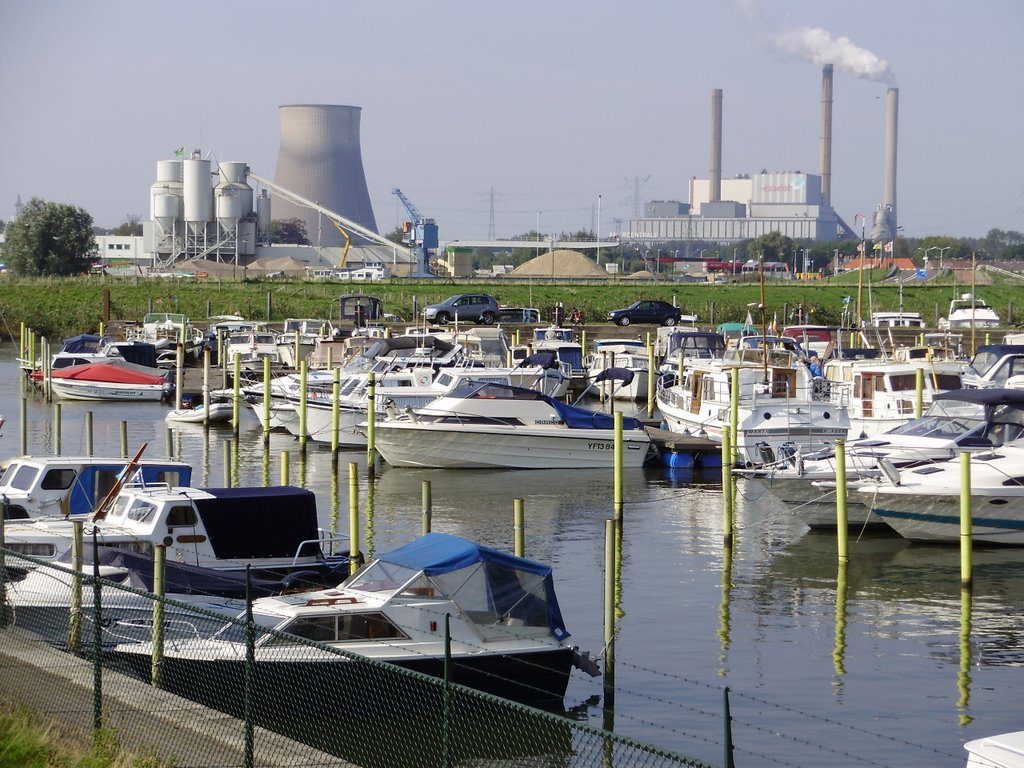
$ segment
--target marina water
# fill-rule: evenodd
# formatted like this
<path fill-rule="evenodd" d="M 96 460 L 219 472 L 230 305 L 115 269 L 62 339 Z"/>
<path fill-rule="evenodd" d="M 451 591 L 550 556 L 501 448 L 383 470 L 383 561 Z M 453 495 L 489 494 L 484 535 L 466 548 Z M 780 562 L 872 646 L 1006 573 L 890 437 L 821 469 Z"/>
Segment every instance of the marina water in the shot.
<path fill-rule="evenodd" d="M 722 764 L 722 688 L 729 686 L 736 765 L 964 765 L 964 741 L 1024 727 L 1024 552 L 1011 549 L 977 551 L 969 624 L 963 621 L 957 549 L 911 545 L 893 536 L 851 537 L 850 562 L 839 585 L 834 536 L 808 532 L 760 483 L 740 480 L 736 539 L 730 563 L 722 549 L 720 477 L 658 467 L 627 471 L 613 721 L 602 710 L 600 680 L 574 674 L 564 704 L 572 716 L 713 764 Z M 368 486 L 364 451 L 341 455 L 334 474 L 330 452 L 310 446 L 303 460 L 292 436 L 273 434 L 269 450 L 264 449 L 255 416 L 244 413 L 238 444 L 232 444 L 232 484 L 279 483 L 281 451 L 290 451 L 290 481 L 316 491 L 323 526 L 347 533 L 349 461 L 360 464 L 361 549 L 369 554 L 407 543 L 421 533 L 421 481 L 432 481 L 433 528 L 512 551 L 514 497 L 526 499 L 526 556 L 554 566 L 556 589 L 568 629 L 580 648 L 601 654 L 604 520 L 612 515 L 611 471 L 459 471 L 380 468 Z M 164 404 L 62 403 L 62 453 L 85 453 L 84 414 L 93 410 L 96 455 L 118 454 L 121 421 L 128 421 L 129 453 L 148 441 L 147 458 L 165 456 Z M 25 387 L 15 363 L 16 345 L 0 345 L 0 412 L 7 420 L 0 445 L 5 459 L 19 453 L 19 396 L 28 391 L 28 448 L 34 454 L 54 451 L 53 410 Z M 194 465 L 194 485 L 224 485 L 225 440 L 233 438 L 229 427 L 176 426 L 172 440 L 176 457 Z"/>

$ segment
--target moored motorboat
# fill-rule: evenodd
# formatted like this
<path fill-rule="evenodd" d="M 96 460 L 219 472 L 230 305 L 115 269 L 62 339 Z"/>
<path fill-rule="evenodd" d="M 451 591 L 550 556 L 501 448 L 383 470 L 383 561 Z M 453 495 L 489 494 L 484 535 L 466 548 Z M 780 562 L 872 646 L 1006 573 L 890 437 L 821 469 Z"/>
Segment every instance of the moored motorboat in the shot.
<path fill-rule="evenodd" d="M 973 740 L 965 744 L 964 749 L 969 753 L 966 768 L 1024 768 L 1024 731 L 1017 731 Z"/>
<path fill-rule="evenodd" d="M 77 400 L 144 401 L 160 401 L 171 393 L 173 385 L 168 376 L 148 367 L 140 366 L 120 360 L 113 359 L 108 362 L 72 366 L 52 371 L 50 375 L 51 384 L 54 394 L 64 399 Z M 38 371 L 31 374 L 35 380 L 42 381 L 43 375 Z"/>
<path fill-rule="evenodd" d="M 233 410 L 233 404 L 226 402 L 210 402 L 208 407 L 200 401 L 196 405 L 170 411 L 165 416 L 165 421 L 179 423 L 219 423 L 228 421 L 232 418 Z"/>
<path fill-rule="evenodd" d="M 970 293 L 964 293 L 958 298 L 954 298 L 951 302 L 947 316 L 939 319 L 938 326 L 939 330 L 956 329 L 981 329 L 996 328 L 1001 324 L 1001 320 L 995 311 L 983 300 Z"/>
<path fill-rule="evenodd" d="M 251 611 L 258 633 L 255 649 L 256 667 L 265 699 L 301 701 L 317 690 L 330 690 L 347 676 L 363 674 L 358 662 L 368 658 L 436 676 L 442 675 L 447 643 L 451 659 L 452 681 L 502 696 L 530 701 L 563 698 L 577 652 L 570 644 L 555 594 L 551 568 L 447 534 L 431 533 L 407 545 L 380 555 L 337 588 L 255 600 Z M 187 691 L 197 675 L 217 682 L 212 688 L 231 693 L 243 682 L 246 653 L 244 623 L 232 622 L 209 638 L 169 640 L 164 651 L 164 679 L 169 688 Z M 118 645 L 114 655 L 147 675 L 153 646 L 150 642 Z M 276 686 L 287 684 L 287 697 Z"/>
<path fill-rule="evenodd" d="M 391 416 L 376 424 L 376 447 L 387 462 L 395 466 L 467 468 L 563 468 L 612 467 L 614 455 L 614 425 L 612 416 L 565 404 L 536 391 L 502 384 L 470 382 L 422 408 Z M 639 421 L 625 416 L 623 420 L 623 466 L 640 467 L 646 459 L 652 443 Z"/>

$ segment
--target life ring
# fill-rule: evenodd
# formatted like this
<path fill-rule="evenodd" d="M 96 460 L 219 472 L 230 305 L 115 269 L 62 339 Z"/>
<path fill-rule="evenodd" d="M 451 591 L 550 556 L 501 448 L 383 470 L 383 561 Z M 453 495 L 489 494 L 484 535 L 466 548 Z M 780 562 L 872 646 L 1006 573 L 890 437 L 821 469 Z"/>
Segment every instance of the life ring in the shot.
<path fill-rule="evenodd" d="M 417 381 L 418 385 L 423 386 L 428 385 L 431 379 L 430 373 L 423 372 L 417 375 Z"/>

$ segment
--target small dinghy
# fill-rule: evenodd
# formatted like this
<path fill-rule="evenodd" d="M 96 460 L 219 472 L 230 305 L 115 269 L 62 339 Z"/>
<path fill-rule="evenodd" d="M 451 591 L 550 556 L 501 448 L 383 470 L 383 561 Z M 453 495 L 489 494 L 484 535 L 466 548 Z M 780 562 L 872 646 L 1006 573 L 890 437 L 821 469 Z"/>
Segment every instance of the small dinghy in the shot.
<path fill-rule="evenodd" d="M 168 412 L 165 417 L 166 422 L 183 423 L 205 423 L 207 419 L 207 410 L 201 398 L 197 399 L 182 397 L 182 408 Z M 230 421 L 234 408 L 230 402 L 218 401 L 212 401 L 209 406 L 209 422 L 213 423 Z"/>

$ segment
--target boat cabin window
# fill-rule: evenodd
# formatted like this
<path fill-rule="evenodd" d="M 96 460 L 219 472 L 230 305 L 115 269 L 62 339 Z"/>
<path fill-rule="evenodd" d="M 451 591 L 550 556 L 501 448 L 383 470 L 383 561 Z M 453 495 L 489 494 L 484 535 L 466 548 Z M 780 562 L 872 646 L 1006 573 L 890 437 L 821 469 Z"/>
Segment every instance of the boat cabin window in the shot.
<path fill-rule="evenodd" d="M 4 469 L 2 475 L 0 475 L 0 485 L 5 486 L 9 484 L 20 466 L 17 462 L 12 462 Z"/>
<path fill-rule="evenodd" d="M 393 592 L 412 580 L 417 575 L 418 571 L 398 565 L 377 560 L 355 575 L 345 586 L 350 589 L 367 592 Z"/>
<path fill-rule="evenodd" d="M 114 501 L 109 512 L 107 514 L 107 518 L 110 520 L 121 519 L 123 518 L 128 507 L 133 499 L 129 496 L 118 496 Z"/>
<path fill-rule="evenodd" d="M 1024 375 L 1024 356 L 1016 356 L 1005 360 L 993 373 L 989 381 L 993 384 L 1003 386 L 1010 377 Z"/>
<path fill-rule="evenodd" d="M 982 429 L 986 422 L 985 408 L 981 404 L 950 400 L 937 400 L 932 403 L 924 416 L 920 419 L 911 421 L 890 431 L 891 434 L 900 434 L 914 436 L 924 436 L 945 439 L 957 439 Z"/>
<path fill-rule="evenodd" d="M 156 505 L 150 502 L 141 499 L 137 499 L 129 507 L 127 511 L 127 519 L 137 522 L 142 522 L 148 519 L 156 509 Z"/>
<path fill-rule="evenodd" d="M 32 488 L 39 473 L 38 469 L 29 465 L 20 465 L 14 475 L 9 484 L 13 488 L 19 490 L 28 490 Z"/>
<path fill-rule="evenodd" d="M 326 616 L 299 617 L 280 628 L 283 632 L 317 642 L 358 642 L 381 639 L 407 639 L 408 635 L 399 629 L 382 613 L 344 613 L 336 615 Z M 288 642 L 283 638 L 275 638 L 274 643 L 283 643 Z"/>
<path fill-rule="evenodd" d="M 169 511 L 167 518 L 167 523 L 168 527 L 178 527 L 182 526 L 186 527 L 195 526 L 198 520 L 195 510 L 191 505 L 175 505 Z"/>
<path fill-rule="evenodd" d="M 66 490 L 73 484 L 77 476 L 77 472 L 71 468 L 60 468 L 47 471 L 41 483 L 41 489 L 46 490 Z"/>

